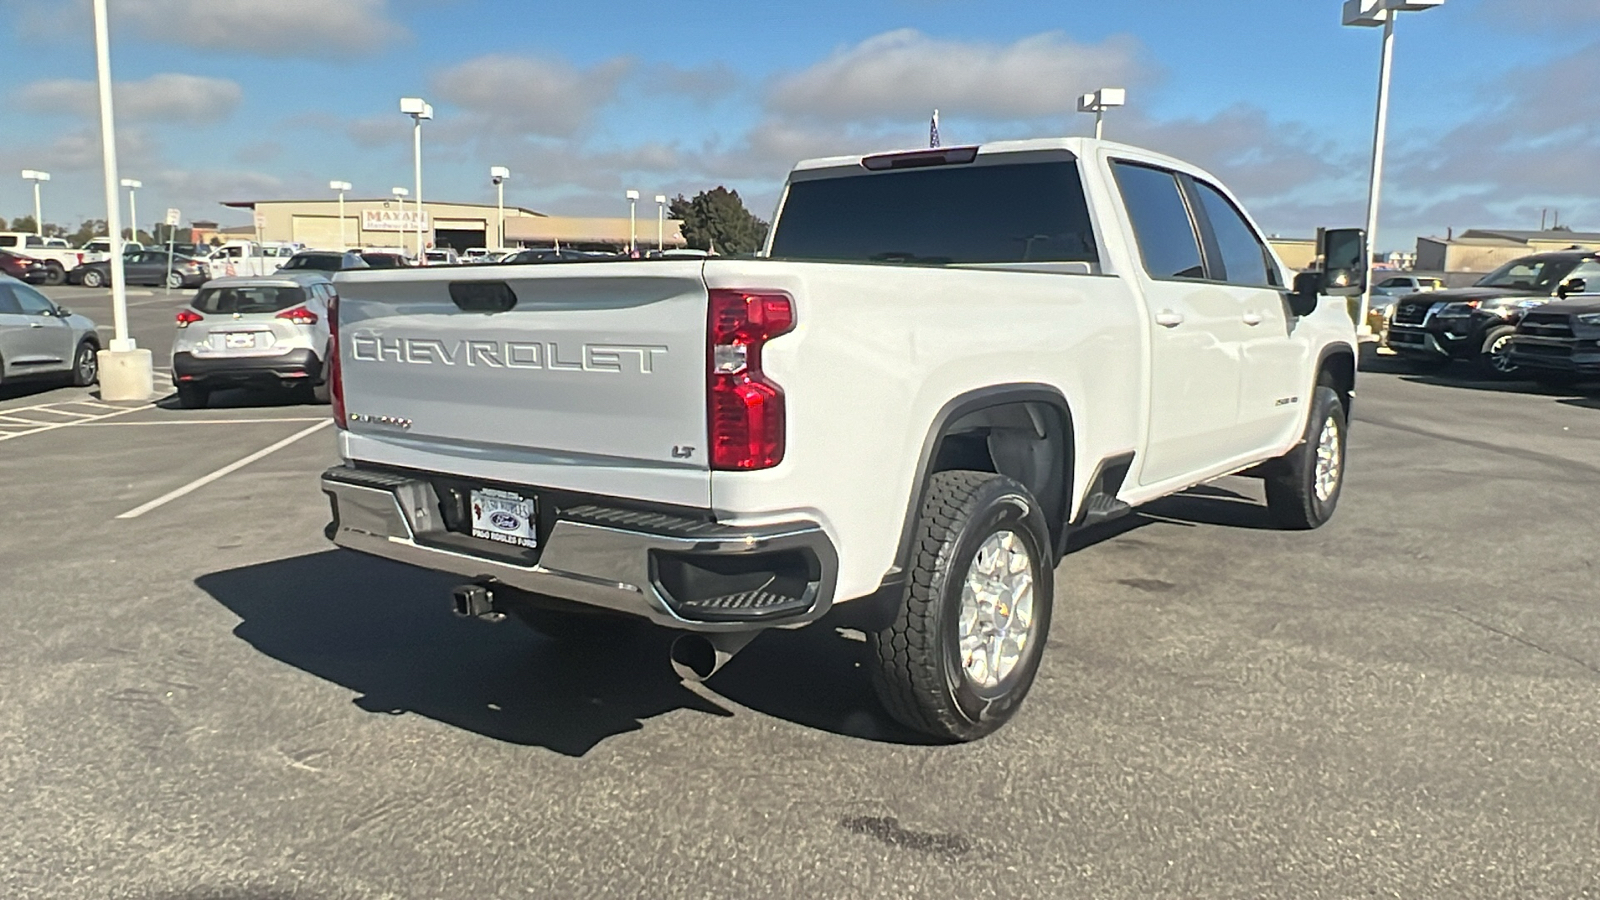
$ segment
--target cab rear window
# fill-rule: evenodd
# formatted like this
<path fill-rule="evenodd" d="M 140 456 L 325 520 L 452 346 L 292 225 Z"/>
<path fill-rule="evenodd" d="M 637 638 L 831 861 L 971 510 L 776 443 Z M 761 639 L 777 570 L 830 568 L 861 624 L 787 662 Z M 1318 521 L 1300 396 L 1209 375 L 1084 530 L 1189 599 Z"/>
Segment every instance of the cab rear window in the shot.
<path fill-rule="evenodd" d="M 203 289 L 192 303 L 193 307 L 204 314 L 241 314 L 275 312 L 291 308 L 305 302 L 307 298 L 302 288 L 293 286 L 253 286 L 249 287 L 219 287 Z"/>

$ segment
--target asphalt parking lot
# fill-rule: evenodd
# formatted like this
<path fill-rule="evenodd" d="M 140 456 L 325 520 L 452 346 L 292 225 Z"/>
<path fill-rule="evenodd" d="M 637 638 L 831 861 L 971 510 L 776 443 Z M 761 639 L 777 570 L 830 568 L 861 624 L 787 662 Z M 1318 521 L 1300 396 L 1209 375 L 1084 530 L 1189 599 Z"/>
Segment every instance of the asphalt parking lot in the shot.
<path fill-rule="evenodd" d="M 1600 897 L 1600 542 L 1600 394 L 1489 384 L 1460 373 L 1416 375 L 1379 356 L 1360 381 L 1345 494 L 1333 523 L 1311 534 L 1268 530 L 1258 482 L 1227 478 L 1080 538 L 1058 572 L 1058 605 L 1042 674 L 1020 716 L 992 738 L 967 746 L 923 746 L 879 714 L 864 675 L 865 644 L 825 628 L 765 635 L 704 687 L 678 685 L 656 634 L 599 646 L 561 646 L 522 628 L 455 619 L 446 592 L 457 580 L 335 550 L 321 537 L 328 510 L 315 476 L 336 459 L 325 408 L 233 391 L 208 410 L 98 401 L 91 390 L 42 387 L 0 389 L 0 897 L 21 898 L 904 897 Z M 130 297 L 132 331 L 163 369 L 178 294 Z M 105 293 L 59 287 L 51 295 L 110 329 Z"/>

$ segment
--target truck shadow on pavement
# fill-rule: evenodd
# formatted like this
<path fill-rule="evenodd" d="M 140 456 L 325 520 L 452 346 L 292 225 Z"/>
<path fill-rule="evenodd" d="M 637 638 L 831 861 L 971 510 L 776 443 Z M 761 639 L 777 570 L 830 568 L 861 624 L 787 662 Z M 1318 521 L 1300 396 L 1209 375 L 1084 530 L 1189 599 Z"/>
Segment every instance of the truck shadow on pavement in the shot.
<path fill-rule="evenodd" d="M 734 713 L 679 682 L 667 662 L 671 633 L 647 626 L 619 628 L 613 641 L 558 643 L 512 621 L 497 624 L 459 619 L 450 609 L 449 592 L 462 579 L 343 551 L 331 550 L 203 575 L 195 583 L 242 620 L 233 632 L 261 653 L 358 693 L 353 703 L 369 712 L 395 715 L 413 713 L 501 741 L 582 757 L 607 737 L 641 729 L 643 720 L 679 709 L 731 717 Z M 877 705 L 865 673 L 866 644 L 846 640 L 827 627 L 765 634 L 710 681 L 710 691 L 760 712 L 811 727 L 874 740 L 918 742 L 888 720 Z"/>

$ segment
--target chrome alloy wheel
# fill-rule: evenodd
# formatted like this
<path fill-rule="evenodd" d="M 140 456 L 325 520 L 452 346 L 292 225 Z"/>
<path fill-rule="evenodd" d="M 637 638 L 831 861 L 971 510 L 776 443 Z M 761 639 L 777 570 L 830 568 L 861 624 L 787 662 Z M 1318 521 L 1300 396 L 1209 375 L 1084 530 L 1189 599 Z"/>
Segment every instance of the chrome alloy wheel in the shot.
<path fill-rule="evenodd" d="M 1031 559 L 1026 545 L 1012 531 L 1001 531 L 990 535 L 978 549 L 970 565 L 962 590 L 958 636 L 961 664 L 968 680 L 980 689 L 993 689 L 1009 675 L 1023 656 L 1034 627 L 1033 591 L 1034 585 Z"/>
<path fill-rule="evenodd" d="M 1330 414 L 1325 420 L 1321 428 L 1316 449 L 1314 488 L 1317 499 L 1325 503 L 1331 498 L 1338 488 L 1342 472 L 1342 447 L 1340 441 L 1339 424 L 1335 417 Z"/>
<path fill-rule="evenodd" d="M 95 383 L 98 372 L 98 362 L 97 355 L 93 348 L 85 344 L 80 347 L 77 363 L 77 377 L 82 384 L 87 385 Z"/>
<path fill-rule="evenodd" d="M 1509 374 L 1518 368 L 1510 357 L 1511 334 L 1506 334 L 1494 341 L 1488 351 L 1491 365 L 1496 372 L 1502 374 Z"/>

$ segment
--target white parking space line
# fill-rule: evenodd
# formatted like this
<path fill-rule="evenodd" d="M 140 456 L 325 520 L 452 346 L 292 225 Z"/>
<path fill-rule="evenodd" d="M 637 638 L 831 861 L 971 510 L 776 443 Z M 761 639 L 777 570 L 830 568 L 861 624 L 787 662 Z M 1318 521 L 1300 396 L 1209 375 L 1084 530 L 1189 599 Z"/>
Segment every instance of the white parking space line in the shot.
<path fill-rule="evenodd" d="M 16 438 L 58 429 L 77 426 L 96 421 L 112 418 L 134 412 L 154 408 L 154 404 L 148 403 L 137 406 L 124 408 L 88 419 L 75 419 L 68 421 L 42 422 L 25 420 L 31 427 L 24 430 L 5 433 L 0 433 L 0 442 Z"/>
<path fill-rule="evenodd" d="M 117 516 L 116 519 L 133 519 L 203 487 L 333 424 L 333 419 L 327 418 L 288 437 L 148 502 Z"/>
<path fill-rule="evenodd" d="M 91 428 L 130 427 L 161 427 L 195 425 L 232 424 L 265 424 L 289 422 L 315 422 L 324 421 L 328 417 L 284 417 L 280 418 L 200 419 L 126 422 L 107 422 L 103 423 L 91 422 L 82 423 L 82 427 Z"/>

